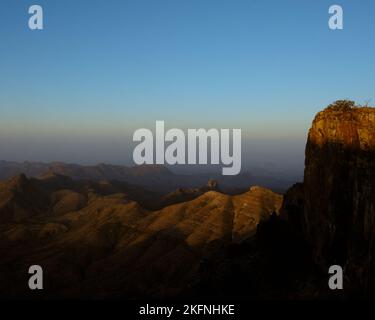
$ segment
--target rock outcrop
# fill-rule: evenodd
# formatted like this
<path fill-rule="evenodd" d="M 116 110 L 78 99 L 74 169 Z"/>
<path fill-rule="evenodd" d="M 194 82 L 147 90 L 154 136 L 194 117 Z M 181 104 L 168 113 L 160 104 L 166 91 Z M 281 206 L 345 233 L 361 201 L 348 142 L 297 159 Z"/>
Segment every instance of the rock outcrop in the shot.
<path fill-rule="evenodd" d="M 48 200 L 46 196 L 27 179 L 25 175 L 21 174 L 10 179 L 4 182 L 0 182 L 0 223 L 15 222 L 24 222 L 45 212 L 48 207 Z"/>
<path fill-rule="evenodd" d="M 369 289 L 375 278 L 374 267 L 375 241 L 375 108 L 364 107 L 360 108 L 352 106 L 348 107 L 334 105 L 317 114 L 308 135 L 308 139 L 306 147 L 305 170 L 303 184 L 294 186 L 286 195 L 283 206 L 283 210 L 288 212 L 289 218 L 300 227 L 306 239 L 310 243 L 315 261 L 326 273 L 330 265 L 339 264 L 344 268 L 347 282 L 351 287 L 361 291 Z"/>

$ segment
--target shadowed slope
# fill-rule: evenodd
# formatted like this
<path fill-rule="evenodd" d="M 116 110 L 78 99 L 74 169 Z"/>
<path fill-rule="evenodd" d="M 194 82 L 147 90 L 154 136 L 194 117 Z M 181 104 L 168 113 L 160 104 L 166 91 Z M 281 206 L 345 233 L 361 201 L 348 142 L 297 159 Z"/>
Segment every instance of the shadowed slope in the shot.
<path fill-rule="evenodd" d="M 194 200 L 169 206 L 157 211 L 148 211 L 121 194 L 89 198 L 86 206 L 78 211 L 42 218 L 32 224 L 17 224 L 9 223 L 1 225 L 0 254 L 2 254 L 1 270 L 3 291 L 9 296 L 23 296 L 27 297 L 29 293 L 19 275 L 26 275 L 25 268 L 32 264 L 39 264 L 44 267 L 48 297 L 119 297 L 172 296 L 181 293 L 194 277 L 203 259 L 207 259 L 210 255 L 235 241 L 239 242 L 253 234 L 259 221 L 267 220 L 273 212 L 280 207 L 282 197 L 262 188 L 254 188 L 239 196 L 230 196 L 214 191 L 208 191 Z M 58 194 L 64 199 L 66 192 L 61 190 Z"/>

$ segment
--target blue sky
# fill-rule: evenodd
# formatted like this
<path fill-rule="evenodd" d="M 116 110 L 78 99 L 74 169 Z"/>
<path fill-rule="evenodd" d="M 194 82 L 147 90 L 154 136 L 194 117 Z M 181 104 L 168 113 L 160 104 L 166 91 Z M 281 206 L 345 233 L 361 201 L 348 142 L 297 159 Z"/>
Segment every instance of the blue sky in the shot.
<path fill-rule="evenodd" d="M 242 128 L 245 141 L 244 153 L 252 160 L 261 163 L 264 158 L 272 162 L 284 161 L 291 166 L 302 166 L 304 146 L 307 131 L 316 112 L 334 100 L 349 98 L 361 103 L 375 98 L 374 56 L 375 2 L 370 0 L 339 0 L 335 1 L 315 0 L 132 0 L 89 1 L 85 0 L 43 1 L 1 0 L 0 20 L 0 158 L 10 160 L 58 160 L 87 163 L 102 162 L 124 163 L 129 160 L 131 133 L 139 127 L 153 127 L 155 120 L 164 120 L 169 127 Z M 38 4 L 44 8 L 44 31 L 32 31 L 27 28 L 28 6 Z M 341 4 L 344 10 L 344 31 L 333 31 L 328 28 L 328 7 L 333 4 Z"/>

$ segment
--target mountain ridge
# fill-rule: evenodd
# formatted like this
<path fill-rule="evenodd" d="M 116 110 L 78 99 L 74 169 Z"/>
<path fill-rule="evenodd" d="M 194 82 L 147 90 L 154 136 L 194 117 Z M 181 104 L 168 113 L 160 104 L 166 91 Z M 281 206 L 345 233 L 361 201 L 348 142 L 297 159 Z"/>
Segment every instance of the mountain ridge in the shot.
<path fill-rule="evenodd" d="M 27 298 L 30 293 L 22 283 L 10 281 L 22 273 L 23 266 L 36 261 L 43 267 L 49 278 L 48 297 L 80 297 L 155 296 L 172 296 L 183 291 L 184 285 L 193 280 L 201 265 L 211 254 L 233 243 L 241 243 L 254 235 L 258 224 L 269 219 L 274 212 L 278 212 L 281 206 L 282 196 L 260 187 L 250 189 L 245 193 L 237 195 L 228 195 L 211 189 L 217 189 L 217 183 L 209 181 L 204 192 L 191 200 L 166 206 L 154 211 L 147 210 L 123 193 L 113 193 L 104 195 L 88 193 L 87 198 L 80 198 L 78 192 L 65 189 L 52 191 L 52 208 L 36 215 L 32 214 L 21 219 L 0 219 L 0 253 L 2 257 L 0 268 L 0 282 L 4 292 Z M 18 179 L 23 183 L 33 185 L 37 179 L 29 179 L 23 176 Z M 112 290 L 104 291 L 97 287 L 99 282 Z M 10 264 L 14 266 L 10 271 L 5 266 Z M 0 206 L 0 218 L 4 215 Z M 8 183 L 13 186 L 12 178 Z"/>
<path fill-rule="evenodd" d="M 33 162 L 26 161 L 21 163 L 17 162 L 0 161 L 0 180 L 4 180 L 16 175 L 23 173 L 28 177 L 33 178 L 38 178 L 50 174 L 59 174 L 70 177 L 74 180 L 84 180 L 99 181 L 103 180 L 124 182 L 150 189 L 158 190 L 164 193 L 172 192 L 179 188 L 199 188 L 203 185 L 210 179 L 217 180 L 225 193 L 236 193 L 244 191 L 250 185 L 261 185 L 277 192 L 283 192 L 294 182 L 283 178 L 278 178 L 271 175 L 267 172 L 262 172 L 258 169 L 256 175 L 245 171 L 236 176 L 222 176 L 221 173 L 179 174 L 173 172 L 165 166 L 158 165 L 127 166 L 104 164 L 92 165 L 88 166 L 58 162 L 49 163 Z"/>

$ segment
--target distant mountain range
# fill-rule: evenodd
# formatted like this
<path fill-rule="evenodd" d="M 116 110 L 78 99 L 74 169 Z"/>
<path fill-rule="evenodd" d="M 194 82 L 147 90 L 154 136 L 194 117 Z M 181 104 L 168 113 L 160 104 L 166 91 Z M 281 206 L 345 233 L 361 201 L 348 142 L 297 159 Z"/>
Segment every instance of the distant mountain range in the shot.
<path fill-rule="evenodd" d="M 21 162 L 0 161 L 0 180 L 5 180 L 20 174 L 24 174 L 28 177 L 41 177 L 51 174 L 57 174 L 69 177 L 74 180 L 107 181 L 119 181 L 141 186 L 153 190 L 157 190 L 164 193 L 171 192 L 179 188 L 198 188 L 205 184 L 210 179 L 216 180 L 220 185 L 223 191 L 233 194 L 244 191 L 252 185 L 260 185 L 278 192 L 283 192 L 294 183 L 297 182 L 290 179 L 280 178 L 276 175 L 258 170 L 254 173 L 245 172 L 235 176 L 222 176 L 221 173 L 179 174 L 175 174 L 165 166 L 157 165 L 146 165 L 130 167 L 124 166 L 105 164 L 101 164 L 90 166 L 63 163 L 59 162 L 48 163 L 32 162 Z"/>

